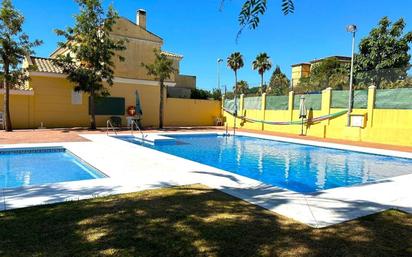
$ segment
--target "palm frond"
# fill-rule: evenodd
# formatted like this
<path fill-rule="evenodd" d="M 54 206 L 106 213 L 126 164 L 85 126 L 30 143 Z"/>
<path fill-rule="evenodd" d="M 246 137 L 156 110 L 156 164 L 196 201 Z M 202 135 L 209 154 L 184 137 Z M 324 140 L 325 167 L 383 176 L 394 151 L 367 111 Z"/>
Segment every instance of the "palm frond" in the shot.
<path fill-rule="evenodd" d="M 284 15 L 287 15 L 293 13 L 295 9 L 293 0 L 282 0 L 281 9 L 282 7 L 282 13 L 283 11 Z"/>
<path fill-rule="evenodd" d="M 238 39 L 244 28 L 248 27 L 250 29 L 256 29 L 259 25 L 261 16 L 264 15 L 267 9 L 267 0 L 246 0 L 243 5 L 240 13 L 238 19 L 240 27 L 240 30 L 238 31 L 237 38 Z M 281 0 L 281 9 L 284 15 L 293 14 L 295 9 L 294 4 L 294 0 Z M 223 5 L 224 0 L 222 0 Z"/>

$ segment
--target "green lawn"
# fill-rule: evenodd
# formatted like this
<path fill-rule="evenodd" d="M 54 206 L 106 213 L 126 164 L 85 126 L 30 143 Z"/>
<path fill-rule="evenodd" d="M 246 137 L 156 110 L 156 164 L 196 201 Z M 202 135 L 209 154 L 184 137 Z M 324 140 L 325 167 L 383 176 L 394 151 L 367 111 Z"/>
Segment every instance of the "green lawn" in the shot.
<path fill-rule="evenodd" d="M 314 229 L 222 193 L 199 185 L 187 187 L 178 187 L 95 199 L 5 212 L 0 213 L 0 256 L 161 256 L 314 256 L 412 256 L 412 216 L 398 211 L 393 210 L 323 229 Z"/>

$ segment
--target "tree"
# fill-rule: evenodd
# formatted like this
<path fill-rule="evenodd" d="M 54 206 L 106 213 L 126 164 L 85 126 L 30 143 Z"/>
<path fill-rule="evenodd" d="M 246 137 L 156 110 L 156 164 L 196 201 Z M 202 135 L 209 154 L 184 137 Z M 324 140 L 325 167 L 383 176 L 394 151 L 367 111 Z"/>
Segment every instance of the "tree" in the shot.
<path fill-rule="evenodd" d="M 335 89 L 341 90 L 348 87 L 349 81 L 350 66 L 346 63 L 343 63 L 336 58 L 332 57 L 323 60 L 320 62 L 313 65 L 310 75 L 310 81 L 318 90 L 322 90 L 328 87 Z"/>
<path fill-rule="evenodd" d="M 240 27 L 241 27 L 238 33 L 238 38 L 241 33 L 246 26 L 250 29 L 253 29 L 257 28 L 260 22 L 260 17 L 266 13 L 267 9 L 267 0 L 245 0 L 242 6 L 238 19 Z M 281 9 L 284 15 L 293 14 L 295 9 L 294 4 L 294 0 L 281 0 Z M 222 4 L 223 4 L 225 0 L 222 0 Z"/>
<path fill-rule="evenodd" d="M 261 77 L 261 85 L 260 83 L 261 88 L 261 92 L 264 93 L 266 91 L 264 85 L 264 73 L 269 70 L 271 69 L 272 65 L 270 58 L 266 53 L 261 53 L 257 55 L 256 59 L 252 62 L 252 66 L 253 70 L 257 70 L 259 74 Z"/>
<path fill-rule="evenodd" d="M 216 89 L 212 89 L 211 96 L 214 100 L 221 100 L 222 98 L 222 93 L 221 89 L 215 88 Z"/>
<path fill-rule="evenodd" d="M 28 35 L 23 32 L 24 17 L 13 7 L 11 0 L 3 0 L 0 11 L 0 80 L 2 83 L 5 90 L 4 99 L 4 111 L 5 131 L 13 131 L 10 112 L 10 87 L 17 87 L 24 84 L 29 78 L 27 75 L 27 69 L 22 68 L 21 64 L 24 58 L 33 54 L 32 48 L 41 44 L 41 41 L 30 42 Z"/>
<path fill-rule="evenodd" d="M 312 64 L 310 75 L 306 77 L 300 79 L 298 86 L 293 90 L 300 93 L 303 92 L 317 92 L 330 87 L 334 89 L 340 90 L 348 88 L 349 84 L 350 65 L 341 61 L 334 57 L 330 57 L 319 62 Z"/>
<path fill-rule="evenodd" d="M 211 98 L 211 93 L 209 91 L 202 89 L 192 89 L 191 92 L 191 99 L 199 99 L 206 100 L 210 98 Z"/>
<path fill-rule="evenodd" d="M 58 43 L 60 47 L 68 49 L 68 54 L 57 56 L 55 63 L 61 67 L 64 73 L 68 75 L 67 79 L 75 84 L 74 90 L 89 93 L 91 123 L 90 124 L 91 129 L 96 129 L 95 106 L 95 101 L 98 96 L 109 96 L 109 91 L 103 82 L 106 82 L 109 86 L 113 86 L 114 70 L 114 64 L 113 59 L 116 55 L 115 51 L 119 52 L 125 50 L 125 40 L 116 40 L 111 37 L 112 28 L 119 17 L 111 4 L 106 13 L 102 6 L 101 0 L 76 0 L 80 8 L 80 13 L 75 16 L 75 24 L 73 28 L 70 27 L 65 30 L 56 30 L 57 35 L 65 37 L 67 41 L 63 43 Z M 120 61 L 124 61 L 123 56 L 117 55 Z"/>
<path fill-rule="evenodd" d="M 289 90 L 290 82 L 286 75 L 282 72 L 279 66 L 276 66 L 276 67 L 270 79 L 270 82 L 267 90 L 268 94 L 273 95 L 283 95 L 287 94 Z"/>
<path fill-rule="evenodd" d="M 172 74 L 176 71 L 173 65 L 173 61 L 163 54 L 158 49 L 154 49 L 155 58 L 154 63 L 150 64 L 146 64 L 142 63 L 142 66 L 145 67 L 149 76 L 153 76 L 155 79 L 159 81 L 160 89 L 160 94 L 159 117 L 159 128 L 163 129 L 163 123 L 164 103 L 164 99 L 165 83 L 164 85 L 165 80 L 170 78 Z"/>
<path fill-rule="evenodd" d="M 355 68 L 356 82 L 367 85 L 374 84 L 377 88 L 381 88 L 382 81 L 391 82 L 405 79 L 407 75 L 407 71 L 410 66 L 409 62 L 411 57 L 408 53 L 410 47 L 409 45 L 412 41 L 412 32 L 404 33 L 405 21 L 401 18 L 393 24 L 387 17 L 383 17 L 379 22 L 378 26 L 370 31 L 369 35 L 361 40 L 359 47 L 359 53 L 355 58 Z"/>
<path fill-rule="evenodd" d="M 247 91 L 248 94 L 253 95 L 261 95 L 262 93 L 262 88 L 261 86 L 257 86 L 255 87 L 249 87 Z M 267 86 L 265 84 L 264 87 L 265 87 Z M 266 88 L 265 88 L 265 92 L 266 90 Z"/>
<path fill-rule="evenodd" d="M 233 52 L 227 59 L 227 66 L 234 71 L 235 79 L 234 90 L 235 95 L 237 94 L 237 90 L 238 80 L 237 74 L 238 70 L 244 66 L 243 56 L 238 52 Z"/>
<path fill-rule="evenodd" d="M 242 80 L 238 81 L 237 84 L 236 88 L 234 88 L 234 90 L 236 93 L 243 94 L 247 94 L 249 89 L 249 86 L 247 82 L 248 81 Z"/>

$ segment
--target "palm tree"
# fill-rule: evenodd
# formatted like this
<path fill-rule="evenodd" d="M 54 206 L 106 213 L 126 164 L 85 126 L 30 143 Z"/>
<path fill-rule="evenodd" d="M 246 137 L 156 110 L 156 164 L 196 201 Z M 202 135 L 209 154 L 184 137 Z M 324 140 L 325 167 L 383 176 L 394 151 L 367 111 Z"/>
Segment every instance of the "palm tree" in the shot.
<path fill-rule="evenodd" d="M 233 130 L 234 128 L 234 135 L 235 133 L 236 124 L 237 108 L 237 84 L 238 86 L 237 77 L 237 71 L 244 66 L 243 56 L 239 53 L 241 52 L 233 52 L 227 59 L 227 66 L 234 71 L 235 77 L 235 84 L 234 88 L 235 88 L 234 92 L 235 106 L 234 125 Z"/>
<path fill-rule="evenodd" d="M 238 84 L 237 77 L 237 71 L 244 66 L 243 56 L 238 52 L 233 52 L 227 59 L 227 66 L 234 71 L 235 77 L 235 82 L 234 86 L 235 90 L 235 97 L 237 93 L 237 89 L 236 85 Z"/>
<path fill-rule="evenodd" d="M 261 77 L 261 91 L 264 92 L 265 92 L 263 82 L 264 84 L 264 73 L 269 70 L 271 69 L 272 65 L 270 58 L 266 53 L 259 53 L 256 58 L 252 63 L 253 70 L 257 70 L 259 74 Z"/>
<path fill-rule="evenodd" d="M 241 94 L 246 94 L 249 88 L 249 86 L 247 82 L 248 81 L 243 80 L 239 80 L 241 81 L 237 82 L 237 87 L 233 89 L 237 92 Z"/>
<path fill-rule="evenodd" d="M 150 64 L 146 64 L 142 63 L 142 66 L 145 67 L 149 76 L 153 76 L 155 79 L 159 81 L 160 87 L 160 95 L 159 116 L 159 128 L 163 128 L 163 124 L 164 102 L 164 96 L 165 86 L 164 81 L 170 78 L 172 73 L 174 73 L 176 70 L 173 65 L 173 61 L 166 56 L 157 49 L 154 50 L 155 58 L 154 63 Z"/>

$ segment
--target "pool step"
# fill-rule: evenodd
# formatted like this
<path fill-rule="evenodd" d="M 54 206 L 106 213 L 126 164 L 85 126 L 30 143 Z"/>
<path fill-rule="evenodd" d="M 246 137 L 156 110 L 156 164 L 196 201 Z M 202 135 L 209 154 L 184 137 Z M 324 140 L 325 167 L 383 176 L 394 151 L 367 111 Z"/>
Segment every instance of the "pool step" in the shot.
<path fill-rule="evenodd" d="M 145 143 L 148 143 L 157 145 L 168 144 L 176 144 L 176 139 L 169 137 L 164 136 L 155 134 L 146 134 L 145 133 L 144 138 Z M 137 135 L 134 136 L 136 141 L 141 141 L 141 136 Z"/>

